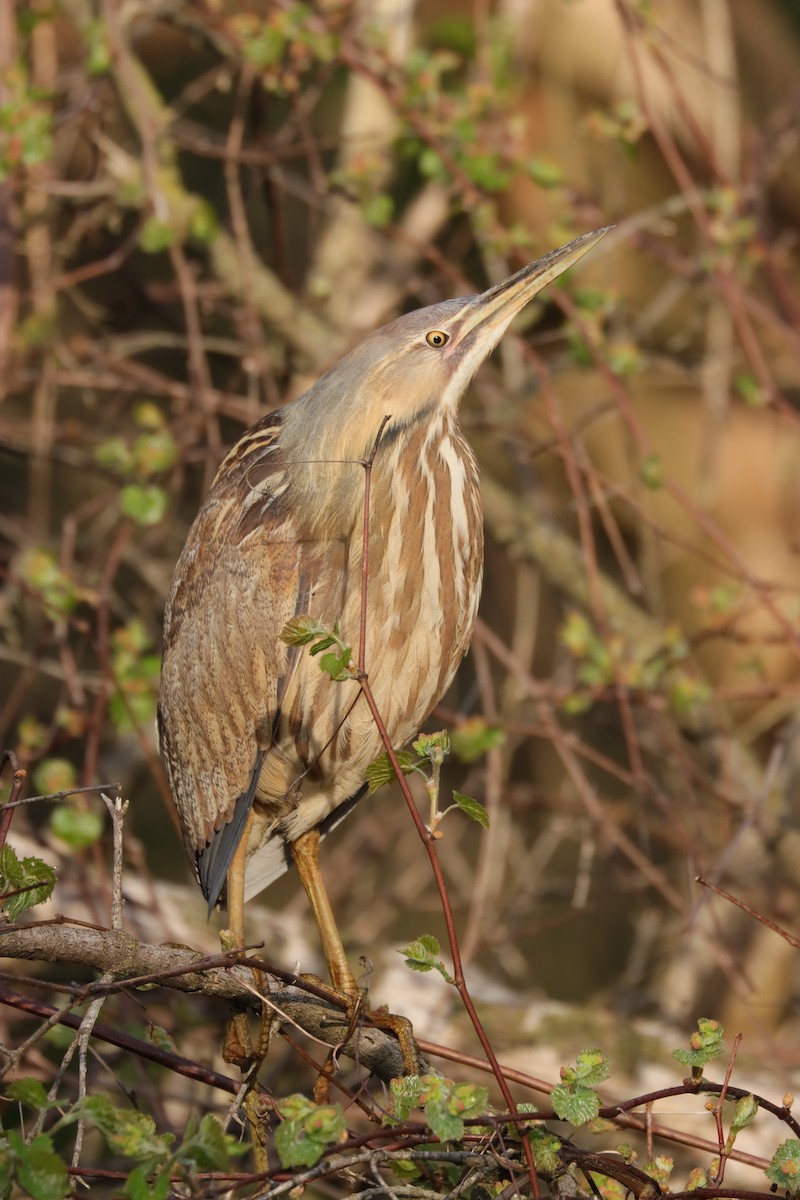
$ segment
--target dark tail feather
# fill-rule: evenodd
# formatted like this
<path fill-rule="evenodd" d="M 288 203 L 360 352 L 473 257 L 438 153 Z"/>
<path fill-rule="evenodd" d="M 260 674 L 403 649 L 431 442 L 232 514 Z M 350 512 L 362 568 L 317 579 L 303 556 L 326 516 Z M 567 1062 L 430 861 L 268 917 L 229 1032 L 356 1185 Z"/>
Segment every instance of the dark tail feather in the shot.
<path fill-rule="evenodd" d="M 252 806 L 266 751 L 260 750 L 257 756 L 247 791 L 241 794 L 236 801 L 231 819 L 215 833 L 210 842 L 197 856 L 197 867 L 201 889 L 208 902 L 209 918 L 218 902 L 226 882 L 229 867 L 241 839 Z"/>

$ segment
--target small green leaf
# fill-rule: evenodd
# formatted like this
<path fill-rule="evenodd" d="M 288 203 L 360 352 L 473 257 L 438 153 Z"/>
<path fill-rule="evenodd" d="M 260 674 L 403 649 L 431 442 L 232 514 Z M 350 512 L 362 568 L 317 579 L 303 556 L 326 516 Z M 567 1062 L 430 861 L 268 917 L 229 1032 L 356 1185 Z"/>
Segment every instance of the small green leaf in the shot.
<path fill-rule="evenodd" d="M 144 223 L 139 233 L 139 246 L 146 253 L 159 253 L 169 248 L 178 240 L 175 228 L 168 222 L 155 217 L 149 217 Z"/>
<path fill-rule="evenodd" d="M 597 1118 L 600 1108 L 600 1101 L 596 1092 L 590 1088 L 578 1085 L 567 1086 L 557 1085 L 552 1089 L 551 1100 L 555 1111 L 559 1119 L 567 1121 L 577 1127 Z"/>
<path fill-rule="evenodd" d="M 406 965 L 412 969 L 422 972 L 426 972 L 435 969 L 440 951 L 440 945 L 437 939 L 431 935 L 424 934 L 397 951 L 406 957 Z"/>
<path fill-rule="evenodd" d="M 16 1175 L 19 1186 L 31 1200 L 60 1200 L 68 1195 L 71 1185 L 65 1164 L 60 1156 L 54 1152 L 52 1141 L 48 1135 L 42 1133 L 27 1145 L 22 1143 Z"/>
<path fill-rule="evenodd" d="M 92 1120 L 113 1152 L 129 1158 L 163 1158 L 168 1151 L 173 1139 L 171 1135 L 157 1135 L 154 1119 L 148 1114 L 114 1106 L 108 1098 L 103 1096 L 92 1096 L 74 1105 L 70 1115 L 78 1119 L 86 1115 Z"/>
<path fill-rule="evenodd" d="M 284 626 L 280 635 L 280 639 L 289 645 L 296 646 L 306 645 L 319 635 L 326 631 L 308 614 L 293 616 Z"/>
<path fill-rule="evenodd" d="M 651 454 L 644 459 L 640 466 L 640 476 L 644 484 L 652 490 L 658 490 L 663 486 L 664 480 L 664 469 L 662 460 L 658 454 Z"/>
<path fill-rule="evenodd" d="M 394 781 L 396 777 L 392 764 L 387 753 L 383 753 L 367 767 L 366 775 L 369 795 L 373 794 L 380 788 Z M 418 757 L 409 751 L 401 750 L 395 752 L 397 760 L 403 775 L 411 774 L 417 767 L 419 763 Z"/>
<path fill-rule="evenodd" d="M 134 466 L 130 447 L 122 437 L 114 437 L 104 441 L 96 446 L 94 450 L 94 459 L 98 465 L 115 471 L 123 475 L 130 474 Z"/>
<path fill-rule="evenodd" d="M 576 1077 L 579 1082 L 585 1085 L 594 1086 L 606 1080 L 610 1072 L 610 1064 L 606 1055 L 599 1049 L 582 1050 L 577 1056 L 576 1063 Z"/>
<path fill-rule="evenodd" d="M 361 212 L 366 223 L 376 228 L 383 228 L 390 223 L 394 214 L 394 199 L 386 193 L 380 193 L 365 200 L 361 206 Z"/>
<path fill-rule="evenodd" d="M 441 1142 L 456 1141 L 461 1139 L 464 1134 L 464 1123 L 461 1117 L 451 1112 L 445 1099 L 433 1099 L 424 1106 L 424 1113 L 427 1121 L 432 1131 Z"/>
<path fill-rule="evenodd" d="M 458 808 L 475 821 L 485 829 L 489 829 L 489 819 L 488 814 L 484 806 L 478 801 L 455 790 L 453 792 L 453 798 Z"/>
<path fill-rule="evenodd" d="M 759 1110 L 759 1105 L 755 1098 L 751 1093 L 737 1100 L 731 1122 L 731 1134 L 737 1133 L 751 1124 L 755 1119 Z"/>
<path fill-rule="evenodd" d="M 413 970 L 423 973 L 436 969 L 448 983 L 453 981 L 440 957 L 440 946 L 438 940 L 432 935 L 424 934 L 398 951 L 405 956 L 406 966 Z"/>
<path fill-rule="evenodd" d="M 788 1139 L 778 1147 L 765 1172 L 770 1182 L 782 1190 L 795 1194 L 800 1191 L 800 1139 Z"/>
<path fill-rule="evenodd" d="M 561 1142 L 559 1138 L 543 1127 L 528 1127 L 528 1137 L 537 1171 L 548 1173 L 553 1173 L 561 1163 Z"/>
<path fill-rule="evenodd" d="M 742 373 L 735 378 L 734 385 L 735 390 L 745 403 L 753 407 L 764 407 L 769 401 L 769 395 L 752 374 Z"/>
<path fill-rule="evenodd" d="M 311 656 L 318 656 L 324 651 L 328 650 L 331 646 L 335 645 L 337 641 L 336 637 L 331 633 L 325 633 L 311 648 L 309 652 Z"/>
<path fill-rule="evenodd" d="M 720 1023 L 715 1020 L 701 1017 L 698 1021 L 698 1029 L 690 1036 L 690 1050 L 677 1049 L 673 1051 L 673 1058 L 681 1064 L 690 1066 L 693 1070 L 701 1070 L 707 1063 L 721 1054 L 724 1048 L 724 1030 Z"/>
<path fill-rule="evenodd" d="M 496 748 L 504 744 L 507 737 L 503 729 L 489 724 L 481 717 L 474 717 L 466 720 L 450 732 L 453 751 L 460 761 L 470 764 L 482 758 L 488 750 Z"/>
<path fill-rule="evenodd" d="M 77 782 L 77 775 L 74 765 L 68 760 L 56 757 L 50 757 L 39 763 L 33 773 L 33 783 L 39 795 L 48 795 L 69 790 L 75 787 Z"/>
<path fill-rule="evenodd" d="M 347 1127 L 340 1105 L 315 1105 L 299 1093 L 280 1101 L 279 1110 L 283 1119 L 275 1133 L 275 1145 L 283 1167 L 312 1166 L 320 1159 L 328 1144 L 341 1142 L 347 1135 Z"/>
<path fill-rule="evenodd" d="M 179 1149 L 178 1156 L 183 1163 L 189 1158 L 197 1169 L 225 1171 L 231 1166 L 231 1153 L 244 1151 L 246 1147 L 239 1147 L 233 1138 L 226 1135 L 219 1121 L 211 1114 L 206 1114 L 201 1120 L 196 1132 Z"/>
<path fill-rule="evenodd" d="M 146 1028 L 146 1041 L 160 1049 L 173 1053 L 177 1053 L 177 1047 L 174 1041 L 168 1032 L 162 1027 L 153 1023 L 149 1023 Z"/>
<path fill-rule="evenodd" d="M 131 484 L 124 487 L 120 493 L 120 506 L 124 514 L 138 524 L 146 527 L 158 524 L 163 518 L 167 508 L 167 495 L 163 488 L 153 485 L 141 485 Z"/>
<path fill-rule="evenodd" d="M 131 1200 L 165 1200 L 170 1191 L 170 1169 L 166 1168 L 156 1174 L 151 1185 L 149 1178 L 153 1169 L 151 1165 L 145 1163 L 136 1167 L 128 1176 L 123 1191 Z"/>
<path fill-rule="evenodd" d="M 321 670 L 335 682 L 341 682 L 353 678 L 353 673 L 350 664 L 352 653 L 350 647 L 340 652 L 331 652 L 323 655 L 319 664 Z"/>
<path fill-rule="evenodd" d="M 46 1090 L 41 1082 L 35 1078 L 26 1077 L 15 1081 L 6 1087 L 5 1094 L 8 1098 L 38 1109 L 45 1109 L 56 1102 L 49 1102 Z"/>
<path fill-rule="evenodd" d="M 140 477 L 146 478 L 167 470 L 174 465 L 178 456 L 177 444 L 169 431 L 164 429 L 142 433 L 135 439 L 132 449 L 132 464 Z"/>
<path fill-rule="evenodd" d="M 78 850 L 92 845 L 99 840 L 103 829 L 103 820 L 98 812 L 79 808 L 73 805 L 65 804 L 53 809 L 49 823 L 50 831 L 73 849 Z"/>
<path fill-rule="evenodd" d="M 12 921 L 31 908 L 47 900 L 52 893 L 56 880 L 56 874 L 54 869 L 37 857 L 27 857 L 20 860 L 10 843 L 6 843 L 0 850 L 0 904 L 8 919 Z"/>
<path fill-rule="evenodd" d="M 432 763 L 441 763 L 450 751 L 450 737 L 447 729 L 433 733 L 420 735 L 412 744 L 413 749 L 422 759 L 426 759 Z"/>
<path fill-rule="evenodd" d="M 544 155 L 538 154 L 530 159 L 526 165 L 527 172 L 531 178 L 538 186 L 547 189 L 559 186 L 563 181 L 563 171 L 558 163 Z"/>

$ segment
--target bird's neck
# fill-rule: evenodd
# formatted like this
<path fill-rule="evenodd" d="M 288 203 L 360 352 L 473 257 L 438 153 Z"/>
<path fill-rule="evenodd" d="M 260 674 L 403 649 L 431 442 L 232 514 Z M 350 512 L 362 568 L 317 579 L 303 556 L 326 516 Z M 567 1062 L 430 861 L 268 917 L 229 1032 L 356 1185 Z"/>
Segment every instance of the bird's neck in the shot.
<path fill-rule="evenodd" d="M 384 486 L 404 461 L 418 460 L 426 441 L 454 436 L 460 438 L 454 413 L 439 410 L 428 413 L 420 413 L 408 422 L 394 420 L 391 413 L 382 414 L 379 420 L 365 420 L 357 434 L 343 430 L 331 430 L 329 435 L 310 444 L 306 442 L 307 449 L 295 450 L 291 437 L 284 440 L 282 450 L 291 474 L 291 485 L 295 498 L 295 512 L 305 512 L 309 523 L 308 536 L 314 536 L 321 524 L 329 535 L 349 537 L 357 523 L 362 521 L 366 478 L 369 473 L 373 500 L 372 511 L 376 512 L 375 499 L 385 491 Z"/>

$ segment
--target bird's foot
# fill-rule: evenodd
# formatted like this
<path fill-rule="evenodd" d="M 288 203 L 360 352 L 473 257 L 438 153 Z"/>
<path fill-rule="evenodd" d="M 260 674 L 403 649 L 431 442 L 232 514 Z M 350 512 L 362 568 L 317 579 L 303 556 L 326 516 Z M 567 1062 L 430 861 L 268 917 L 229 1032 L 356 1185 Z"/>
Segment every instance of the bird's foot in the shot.
<path fill-rule="evenodd" d="M 315 990 L 322 993 L 340 1008 L 344 1008 L 347 1028 L 340 1040 L 340 1046 L 349 1042 L 360 1026 L 366 1023 L 389 1032 L 397 1039 L 402 1057 L 404 1075 L 421 1074 L 421 1060 L 409 1018 L 388 1012 L 385 1006 L 373 1010 L 368 1007 L 368 989 L 357 985 L 351 974 L 344 984 L 327 984 L 315 975 L 303 974 L 299 978 L 313 983 Z M 330 1073 L 326 1072 L 325 1076 L 320 1076 L 319 1085 L 324 1087 L 323 1081 Z"/>

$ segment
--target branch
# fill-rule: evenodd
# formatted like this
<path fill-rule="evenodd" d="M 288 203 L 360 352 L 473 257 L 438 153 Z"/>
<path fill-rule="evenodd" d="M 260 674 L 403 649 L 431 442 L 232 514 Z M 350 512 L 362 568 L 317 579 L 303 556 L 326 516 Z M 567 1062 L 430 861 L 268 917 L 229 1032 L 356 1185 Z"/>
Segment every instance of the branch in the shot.
<path fill-rule="evenodd" d="M 58 923 L 11 927 L 0 932 L 0 951 L 8 958 L 80 965 L 115 976 L 113 982 L 74 987 L 76 997 L 153 983 L 186 993 L 193 993 L 255 1007 L 251 970 L 237 963 L 237 954 L 208 957 L 186 946 L 145 944 L 120 931 L 94 929 Z M 286 985 L 268 993 L 270 1003 L 307 1034 L 349 1056 L 384 1081 L 403 1074 L 403 1060 L 397 1040 L 384 1031 L 364 1025 L 349 1035 L 349 1023 L 346 1013 L 335 1004 L 329 989 L 276 970 L 265 962 L 256 964 Z M 256 960 L 246 959 L 251 966 Z"/>

